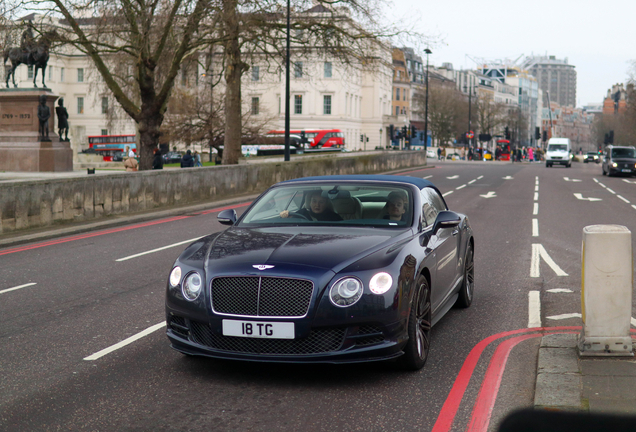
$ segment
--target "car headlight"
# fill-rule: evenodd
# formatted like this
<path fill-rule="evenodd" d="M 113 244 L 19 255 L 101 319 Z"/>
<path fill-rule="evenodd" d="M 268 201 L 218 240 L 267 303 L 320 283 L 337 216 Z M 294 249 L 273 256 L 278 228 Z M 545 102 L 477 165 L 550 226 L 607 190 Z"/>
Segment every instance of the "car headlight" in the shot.
<path fill-rule="evenodd" d="M 184 298 L 191 301 L 195 300 L 199 295 L 201 291 L 203 285 L 202 280 L 200 276 L 197 272 L 193 272 L 186 277 L 182 287 L 182 291 Z"/>
<path fill-rule="evenodd" d="M 385 272 L 381 272 L 374 275 L 371 279 L 369 284 L 369 288 L 372 293 L 377 294 L 383 294 L 387 292 L 391 288 L 392 284 L 392 279 L 391 275 Z"/>
<path fill-rule="evenodd" d="M 612 166 L 613 167 L 617 168 L 616 167 L 618 166 L 617 163 L 613 163 Z"/>
<path fill-rule="evenodd" d="M 363 285 L 358 279 L 351 277 L 345 277 L 334 283 L 330 290 L 329 296 L 331 301 L 335 306 L 342 307 L 347 307 L 353 305 L 361 298 L 363 291 Z"/>
<path fill-rule="evenodd" d="M 182 275 L 181 269 L 179 266 L 175 266 L 177 267 L 174 267 L 170 274 L 169 278 L 169 282 L 172 287 L 175 287 L 179 285 L 181 278 L 181 273 Z"/>

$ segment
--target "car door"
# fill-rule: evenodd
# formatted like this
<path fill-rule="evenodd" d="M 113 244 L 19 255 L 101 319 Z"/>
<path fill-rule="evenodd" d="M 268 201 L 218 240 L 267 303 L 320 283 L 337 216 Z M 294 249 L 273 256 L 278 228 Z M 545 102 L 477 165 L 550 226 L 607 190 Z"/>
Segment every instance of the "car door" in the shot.
<path fill-rule="evenodd" d="M 457 254 L 458 248 L 458 226 L 453 228 L 442 228 L 434 235 L 432 235 L 428 243 L 428 247 L 433 250 L 435 266 L 432 270 L 432 274 L 431 300 L 433 309 L 433 313 L 443 304 L 450 294 L 450 291 L 454 285 L 458 277 L 457 272 L 458 258 Z M 441 196 L 433 188 L 425 188 L 421 190 L 422 208 L 423 219 L 426 219 L 426 226 L 429 227 L 433 225 L 438 213 L 447 209 Z"/>

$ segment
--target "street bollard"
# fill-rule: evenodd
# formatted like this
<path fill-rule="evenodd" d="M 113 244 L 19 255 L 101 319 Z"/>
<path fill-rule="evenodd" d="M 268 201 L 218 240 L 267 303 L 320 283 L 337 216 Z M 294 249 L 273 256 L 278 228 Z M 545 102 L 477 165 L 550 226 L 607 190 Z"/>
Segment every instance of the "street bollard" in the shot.
<path fill-rule="evenodd" d="M 626 227 L 617 225 L 593 225 L 583 228 L 582 257 L 582 276 L 581 299 L 583 326 L 578 342 L 579 354 L 583 356 L 633 356 L 632 341 L 630 333 L 632 302 L 633 268 L 631 233 Z"/>

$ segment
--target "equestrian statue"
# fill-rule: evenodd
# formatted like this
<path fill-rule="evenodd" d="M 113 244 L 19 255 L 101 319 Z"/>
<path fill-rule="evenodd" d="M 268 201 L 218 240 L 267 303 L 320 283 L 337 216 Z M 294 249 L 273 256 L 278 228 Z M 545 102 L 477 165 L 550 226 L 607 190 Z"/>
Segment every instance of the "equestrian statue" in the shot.
<path fill-rule="evenodd" d="M 6 80 L 6 87 L 9 88 L 9 79 L 12 77 L 14 88 L 18 88 L 15 79 L 15 71 L 18 65 L 23 64 L 34 67 L 34 74 L 33 81 L 34 87 L 37 87 L 36 80 L 38 73 L 38 69 L 42 69 L 42 84 L 46 89 L 45 78 L 45 73 L 49 56 L 49 50 L 52 42 L 57 34 L 54 32 L 45 32 L 36 40 L 33 35 L 33 24 L 29 22 L 26 29 L 22 34 L 21 43 L 20 47 L 7 48 L 4 52 L 4 64 L 6 64 L 7 60 L 11 60 L 11 66 L 9 69 Z"/>

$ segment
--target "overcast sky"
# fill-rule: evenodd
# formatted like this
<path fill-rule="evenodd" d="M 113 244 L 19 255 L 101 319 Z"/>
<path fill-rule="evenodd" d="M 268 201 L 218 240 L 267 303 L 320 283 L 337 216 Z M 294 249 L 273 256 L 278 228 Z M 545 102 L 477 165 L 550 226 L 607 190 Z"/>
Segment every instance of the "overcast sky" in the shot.
<path fill-rule="evenodd" d="M 636 0 L 534 0 L 518 2 L 499 0 L 393 0 L 394 12 L 398 16 L 413 18 L 417 31 L 430 35 L 439 35 L 443 42 L 431 47 L 430 63 L 439 66 L 444 62 L 451 62 L 455 69 L 475 69 L 477 64 L 469 58 L 504 59 L 516 60 L 520 55 L 553 55 L 560 59 L 568 58 L 568 63 L 575 66 L 577 73 L 577 106 L 593 103 L 602 103 L 608 89 L 614 84 L 626 81 L 631 60 L 636 60 Z"/>

